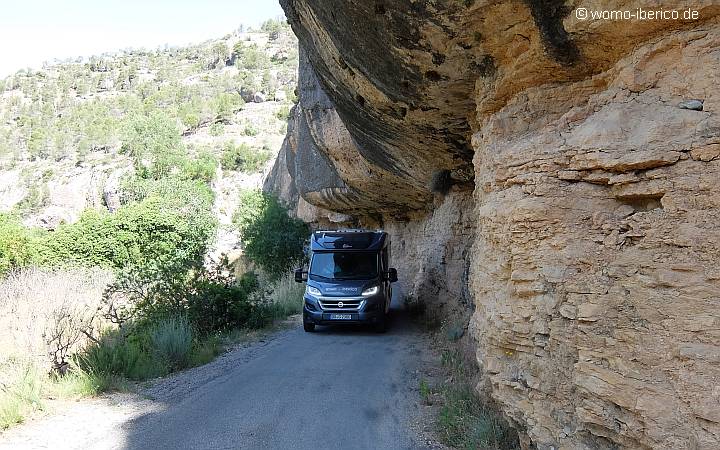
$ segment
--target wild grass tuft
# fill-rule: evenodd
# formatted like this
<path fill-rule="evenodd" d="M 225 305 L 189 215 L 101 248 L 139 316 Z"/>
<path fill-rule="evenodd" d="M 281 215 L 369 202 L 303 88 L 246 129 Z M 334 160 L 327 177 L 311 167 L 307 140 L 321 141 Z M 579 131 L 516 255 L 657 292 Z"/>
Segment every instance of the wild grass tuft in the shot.
<path fill-rule="evenodd" d="M 150 334 L 153 351 L 158 358 L 165 362 L 171 370 L 178 370 L 187 367 L 189 363 L 189 358 L 192 346 L 193 336 L 192 327 L 188 320 L 185 316 L 176 316 L 163 319 L 151 329 Z"/>
<path fill-rule="evenodd" d="M 462 384 L 447 387 L 443 390 L 444 402 L 440 412 L 438 422 L 441 438 L 445 444 L 456 448 L 473 449 L 514 449 L 519 448 L 516 432 L 508 424 L 500 413 L 481 401 L 469 385 Z"/>
<path fill-rule="evenodd" d="M 111 374 L 95 372 L 89 372 L 78 367 L 74 367 L 65 374 L 61 376 L 55 375 L 51 376 L 47 389 L 47 393 L 54 397 L 70 399 L 77 399 L 96 395 L 103 392 L 114 390 L 123 390 L 127 389 L 127 383 L 122 377 Z"/>
<path fill-rule="evenodd" d="M 271 292 L 269 295 L 269 305 L 272 311 L 272 317 L 275 319 L 283 319 L 291 315 L 302 313 L 303 301 L 304 285 L 294 281 L 294 276 L 291 274 L 281 278 L 274 283 L 271 288 Z"/>
<path fill-rule="evenodd" d="M 255 305 L 248 321 L 248 327 L 254 329 L 263 328 L 272 325 L 275 320 L 282 320 L 292 315 L 302 313 L 304 284 L 294 282 L 294 275 L 288 272 L 283 276 L 273 281 L 273 277 L 264 272 L 260 272 L 259 276 L 259 285 L 269 287 L 265 290 L 254 293 L 252 301 Z"/>
<path fill-rule="evenodd" d="M 473 388 L 472 377 L 476 371 L 471 361 L 467 360 L 459 349 L 455 347 L 442 352 L 441 361 L 443 366 L 451 377 L 454 382 L 444 385 L 439 391 L 442 405 L 438 417 L 437 425 L 441 440 L 447 445 L 455 448 L 511 450 L 520 448 L 517 433 L 494 404 L 489 400 L 482 399 Z M 449 342 L 455 342 L 449 337 Z"/>
<path fill-rule="evenodd" d="M 170 371 L 165 362 L 155 357 L 150 353 L 146 335 L 127 335 L 120 330 L 107 331 L 97 342 L 88 346 L 82 354 L 77 357 L 78 364 L 83 371 L 102 377 L 122 376 L 132 380 L 144 380 L 165 375 Z"/>
<path fill-rule="evenodd" d="M 206 364 L 214 360 L 223 350 L 221 339 L 218 335 L 212 335 L 202 340 L 194 342 L 189 355 L 189 366 L 194 367 Z"/>
<path fill-rule="evenodd" d="M 431 399 L 432 391 L 432 390 L 427 381 L 423 379 L 423 380 L 420 381 L 419 386 L 419 391 L 424 403 L 427 405 L 431 405 L 432 403 Z"/>
<path fill-rule="evenodd" d="M 20 362 L 7 364 L 3 372 L 3 378 L 0 382 L 0 429 L 5 429 L 14 424 L 22 422 L 26 414 L 38 409 L 42 409 L 41 395 L 42 385 L 42 376 L 36 367 L 29 363 Z"/>

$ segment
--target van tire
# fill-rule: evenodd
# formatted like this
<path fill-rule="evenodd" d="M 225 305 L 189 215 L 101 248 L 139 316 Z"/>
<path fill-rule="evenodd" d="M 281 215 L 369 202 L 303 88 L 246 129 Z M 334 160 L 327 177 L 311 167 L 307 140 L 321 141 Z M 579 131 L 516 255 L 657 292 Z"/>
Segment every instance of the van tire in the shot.
<path fill-rule="evenodd" d="M 314 332 L 315 330 L 315 325 L 314 323 L 310 323 L 303 321 L 303 328 L 305 332 Z"/>

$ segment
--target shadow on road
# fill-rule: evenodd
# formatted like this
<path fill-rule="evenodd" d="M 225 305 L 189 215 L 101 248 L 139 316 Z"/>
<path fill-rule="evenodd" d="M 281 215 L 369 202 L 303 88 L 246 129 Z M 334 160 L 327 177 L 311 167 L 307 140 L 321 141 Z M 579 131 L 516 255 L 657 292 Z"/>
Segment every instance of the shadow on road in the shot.
<path fill-rule="evenodd" d="M 392 324 L 386 333 L 379 334 L 365 327 L 355 326 L 319 327 L 316 333 L 304 333 L 301 327 L 280 332 L 265 342 L 231 352 L 209 365 L 194 369 L 162 381 L 147 391 L 164 407 L 124 424 L 125 449 L 177 448 L 328 449 L 415 449 L 424 447 L 407 426 L 415 420 L 418 406 L 417 367 L 427 344 L 421 331 L 413 324 L 395 295 L 392 307 Z"/>

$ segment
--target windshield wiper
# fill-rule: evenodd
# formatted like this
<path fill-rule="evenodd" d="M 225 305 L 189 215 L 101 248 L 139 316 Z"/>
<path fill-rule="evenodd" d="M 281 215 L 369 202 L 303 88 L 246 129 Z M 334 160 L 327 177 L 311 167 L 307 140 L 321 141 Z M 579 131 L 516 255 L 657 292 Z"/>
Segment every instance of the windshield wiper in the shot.
<path fill-rule="evenodd" d="M 317 277 L 328 280 L 332 280 L 335 278 L 330 278 L 328 277 L 316 274 L 310 273 L 311 276 Z"/>

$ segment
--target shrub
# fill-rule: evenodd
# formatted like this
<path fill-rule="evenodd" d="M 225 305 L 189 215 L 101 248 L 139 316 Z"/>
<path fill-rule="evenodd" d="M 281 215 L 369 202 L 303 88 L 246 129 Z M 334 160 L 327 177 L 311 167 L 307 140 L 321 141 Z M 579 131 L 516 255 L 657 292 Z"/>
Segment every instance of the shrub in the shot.
<path fill-rule="evenodd" d="M 214 156 L 210 153 L 206 151 L 201 151 L 195 158 L 186 160 L 182 166 L 180 178 L 185 179 L 201 181 L 205 183 L 209 183 L 214 179 L 217 166 L 217 162 Z"/>
<path fill-rule="evenodd" d="M 173 179 L 158 180 L 141 180 L 127 185 L 126 200 L 136 200 L 124 205 L 113 214 L 105 211 L 87 210 L 75 224 L 61 224 L 56 231 L 24 228 L 14 217 L 0 214 L 0 276 L 12 268 L 34 265 L 48 266 L 71 265 L 108 267 L 120 269 L 142 264 L 177 266 L 176 261 L 201 260 L 215 228 L 215 220 L 211 213 L 212 193 L 205 183 Z"/>
<path fill-rule="evenodd" d="M 240 110 L 245 103 L 238 93 L 229 94 L 231 93 L 220 93 L 213 101 L 212 107 L 215 114 L 215 120 L 224 123 L 229 123 L 236 111 Z"/>
<path fill-rule="evenodd" d="M 153 350 L 156 355 L 166 363 L 171 370 L 178 370 L 188 366 L 193 334 L 191 326 L 188 320 L 185 316 L 173 316 L 162 320 L 154 326 L 150 332 Z"/>
<path fill-rule="evenodd" d="M 221 158 L 221 166 L 226 170 L 237 170 L 248 173 L 258 172 L 271 158 L 271 153 L 265 149 L 252 148 L 245 144 L 236 145 L 232 142 L 227 142 L 224 147 Z"/>
<path fill-rule="evenodd" d="M 190 293 L 187 300 L 188 314 L 202 336 L 211 332 L 246 326 L 255 306 L 250 302 L 250 294 L 258 288 L 257 279 L 253 273 L 247 273 L 235 284 L 230 277 L 216 273 L 206 272 L 189 286 Z"/>
<path fill-rule="evenodd" d="M 269 34 L 271 40 L 277 39 L 279 34 L 283 27 L 283 23 L 279 20 L 275 19 L 267 19 L 261 26 L 261 30 Z"/>
<path fill-rule="evenodd" d="M 303 246 L 309 234 L 309 229 L 305 223 L 289 216 L 287 210 L 276 197 L 257 190 L 242 191 L 240 197 L 240 204 L 233 218 L 234 222 L 238 227 L 243 239 L 245 255 L 276 279 L 289 268 L 292 262 L 303 258 Z"/>
<path fill-rule="evenodd" d="M 258 135 L 259 134 L 259 130 L 253 124 L 249 123 L 247 123 L 243 129 L 243 134 L 246 136 L 251 136 L 253 137 Z"/>
<path fill-rule="evenodd" d="M 113 375 L 125 377 L 134 380 L 144 380 L 168 374 L 169 369 L 164 361 L 154 357 L 147 333 L 127 328 L 109 331 L 103 334 L 98 341 L 90 344 L 81 354 L 77 355 L 77 362 L 81 370 L 102 377 L 108 377 Z"/>
<path fill-rule="evenodd" d="M 249 70 L 264 69 L 270 66 L 270 59 L 265 52 L 265 51 L 259 48 L 254 44 L 246 46 L 241 42 L 238 42 L 234 48 L 234 52 L 238 66 Z"/>
<path fill-rule="evenodd" d="M 209 363 L 211 361 L 221 352 L 222 348 L 220 340 L 217 335 L 211 335 L 204 339 L 194 342 L 189 359 L 189 366 L 194 367 Z"/>
<path fill-rule="evenodd" d="M 17 217 L 4 213 L 0 213 L 0 277 L 14 267 L 20 267 L 31 264 L 36 261 L 38 257 L 37 250 L 34 245 L 34 238 L 33 233 L 22 225 Z"/>
<path fill-rule="evenodd" d="M 175 266 L 177 260 L 201 259 L 214 228 L 214 222 L 209 213 L 203 214 L 190 204 L 182 205 L 174 199 L 150 196 L 142 201 L 123 206 L 114 214 L 91 210 L 85 212 L 77 223 L 62 225 L 54 233 L 46 233 L 40 261 L 50 264 L 69 262 L 85 265 L 92 265 L 124 269 L 132 265 Z"/>
<path fill-rule="evenodd" d="M 426 405 L 431 405 L 432 403 L 431 399 L 432 391 L 426 380 L 422 379 L 419 384 L 419 390 L 421 397 Z"/>
<path fill-rule="evenodd" d="M 214 199 L 214 195 L 208 184 L 200 180 L 187 179 L 177 176 L 171 176 L 159 180 L 155 180 L 132 177 L 124 178 L 121 188 L 121 203 L 128 204 L 154 197 L 166 199 L 170 203 L 191 208 L 194 215 L 211 210 Z"/>
<path fill-rule="evenodd" d="M 28 193 L 15 207 L 16 210 L 25 214 L 37 212 L 42 208 L 47 205 L 50 195 L 49 189 L 45 182 L 33 182 L 28 187 Z"/>
<path fill-rule="evenodd" d="M 276 116 L 279 120 L 286 121 L 287 121 L 290 115 L 290 108 L 288 105 L 284 105 L 280 107 L 280 109 L 276 112 Z"/>
<path fill-rule="evenodd" d="M 180 140 L 180 133 L 174 121 L 162 113 L 156 112 L 146 116 L 137 115 L 128 120 L 124 132 L 123 150 L 133 156 L 136 172 L 140 178 L 157 180 L 169 177 L 174 177 L 209 182 L 214 178 L 216 162 L 213 156 L 208 152 L 201 152 L 194 158 L 189 158 Z M 217 101 L 218 114 L 231 114 L 236 107 L 236 103 L 243 101 L 239 97 L 228 94 L 222 94 Z M 222 127 L 222 124 L 214 124 L 210 131 L 214 136 L 217 127 Z M 222 134 L 221 128 L 218 135 Z"/>
<path fill-rule="evenodd" d="M 438 391 L 442 405 L 437 421 L 438 429 L 441 439 L 445 444 L 454 448 L 463 448 L 474 449 L 478 448 L 512 450 L 520 448 L 517 432 L 513 429 L 494 404 L 482 400 L 472 388 L 473 381 L 472 374 L 476 373 L 477 368 L 470 367 L 467 363 L 473 364 L 465 358 L 458 348 L 444 350 L 440 361 L 455 383 L 441 387 Z"/>
<path fill-rule="evenodd" d="M 145 157 L 164 158 L 178 154 L 181 147 L 181 135 L 174 121 L 161 111 L 155 111 L 146 116 L 137 114 L 127 119 L 123 127 L 122 134 L 123 143 L 122 150 L 138 160 Z"/>
<path fill-rule="evenodd" d="M 193 130 L 199 127 L 200 123 L 200 117 L 198 113 L 194 112 L 187 112 L 181 116 L 181 121 L 186 128 L 186 129 Z"/>
<path fill-rule="evenodd" d="M 209 129 L 209 134 L 214 137 L 218 137 L 223 135 L 224 131 L 224 126 L 222 123 L 218 122 L 211 125 Z"/>
<path fill-rule="evenodd" d="M 95 373 L 83 370 L 76 366 L 63 375 L 53 374 L 50 378 L 50 382 L 47 386 L 48 393 L 54 397 L 76 399 L 93 395 L 113 389 L 119 389 L 124 387 L 124 382 L 120 377 L 109 374 Z"/>
<path fill-rule="evenodd" d="M 250 294 L 258 288 L 257 278 L 251 273 L 246 274 L 236 282 L 224 266 L 215 270 L 209 270 L 203 266 L 202 260 L 179 260 L 176 266 L 164 267 L 140 266 L 120 273 L 117 280 L 106 292 L 105 298 L 107 314 L 113 322 L 122 325 L 133 321 L 141 327 L 161 321 L 170 316 L 177 315 L 185 315 L 196 330 L 199 337 L 204 337 L 213 332 L 246 326 L 255 307 L 251 300 Z"/>
<path fill-rule="evenodd" d="M 303 300 L 304 285 L 295 282 L 293 274 L 288 273 L 284 276 L 274 280 L 272 275 L 261 272 L 260 275 L 261 280 L 259 285 L 265 287 L 265 289 L 253 292 L 251 301 L 254 307 L 246 325 L 250 328 L 262 328 L 271 324 L 276 320 L 284 319 L 291 315 L 301 313 Z"/>

